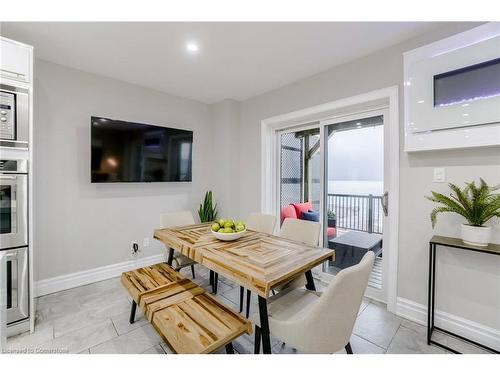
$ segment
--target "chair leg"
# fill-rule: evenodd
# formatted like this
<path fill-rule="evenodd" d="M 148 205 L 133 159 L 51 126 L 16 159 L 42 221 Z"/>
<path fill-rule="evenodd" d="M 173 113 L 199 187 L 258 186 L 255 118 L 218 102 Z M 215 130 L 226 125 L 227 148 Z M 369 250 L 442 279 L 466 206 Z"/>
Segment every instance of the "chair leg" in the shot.
<path fill-rule="evenodd" d="M 194 280 L 196 278 L 195 273 L 195 269 L 193 263 L 191 266 L 192 276 Z"/>
<path fill-rule="evenodd" d="M 212 285 L 213 287 L 214 272 L 215 271 L 210 270 L 209 275 L 209 285 Z"/>
<path fill-rule="evenodd" d="M 254 345 L 254 354 L 260 354 L 260 353 L 261 333 L 260 328 L 261 327 L 255 326 L 255 330 Z"/>
<path fill-rule="evenodd" d="M 232 344 L 231 342 L 229 343 L 225 346 L 226 349 L 226 353 L 229 354 L 234 354 L 234 349 Z"/>
<path fill-rule="evenodd" d="M 134 323 L 135 319 L 136 309 L 137 305 L 135 301 L 132 301 L 131 311 L 130 312 L 129 323 L 132 324 Z"/>
<path fill-rule="evenodd" d="M 250 317 L 249 316 L 250 309 L 251 297 L 251 291 L 247 289 L 246 307 L 246 318 Z"/>
<path fill-rule="evenodd" d="M 240 286 L 240 304 L 239 311 L 240 313 L 243 311 L 243 307 L 244 291 L 244 287 L 242 286 Z"/>
<path fill-rule="evenodd" d="M 353 354 L 353 352 L 351 346 L 349 341 L 345 347 L 346 353 L 349 354 Z"/>
<path fill-rule="evenodd" d="M 218 273 L 214 272 L 214 275 L 212 287 L 212 292 L 215 296 L 217 294 L 218 280 Z"/>

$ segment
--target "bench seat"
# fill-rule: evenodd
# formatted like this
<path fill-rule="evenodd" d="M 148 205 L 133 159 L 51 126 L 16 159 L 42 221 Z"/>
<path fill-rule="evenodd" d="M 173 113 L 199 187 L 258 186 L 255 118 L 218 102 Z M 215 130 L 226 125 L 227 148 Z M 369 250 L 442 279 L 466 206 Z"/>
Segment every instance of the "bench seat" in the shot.
<path fill-rule="evenodd" d="M 142 308 L 147 319 L 175 353 L 194 354 L 211 353 L 224 346 L 232 348 L 231 342 L 244 333 L 251 334 L 252 330 L 251 323 L 219 301 L 202 288 L 190 280 L 185 278 L 165 264 L 142 268 L 122 274 L 122 282 L 132 297 L 137 296 L 136 303 Z M 160 268 L 162 272 L 163 278 L 158 280 L 156 272 Z M 154 283 L 148 277 L 155 274 Z M 153 283 L 158 285 L 153 287 Z"/>

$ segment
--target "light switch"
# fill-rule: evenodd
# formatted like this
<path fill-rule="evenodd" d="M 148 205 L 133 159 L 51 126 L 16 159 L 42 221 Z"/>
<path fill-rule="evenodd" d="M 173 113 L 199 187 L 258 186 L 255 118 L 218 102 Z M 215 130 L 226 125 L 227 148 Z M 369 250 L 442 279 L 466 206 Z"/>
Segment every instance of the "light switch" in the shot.
<path fill-rule="evenodd" d="M 446 181 L 446 175 L 445 168 L 434 168 L 434 182 L 441 183 Z"/>

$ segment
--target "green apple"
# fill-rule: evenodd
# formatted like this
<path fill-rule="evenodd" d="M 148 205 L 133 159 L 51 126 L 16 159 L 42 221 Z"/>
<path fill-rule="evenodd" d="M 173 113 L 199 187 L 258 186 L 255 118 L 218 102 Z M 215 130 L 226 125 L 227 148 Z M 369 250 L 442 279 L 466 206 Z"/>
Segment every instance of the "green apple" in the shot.
<path fill-rule="evenodd" d="M 240 232 L 244 230 L 245 230 L 245 226 L 240 224 L 241 225 L 237 225 L 235 229 L 237 231 L 235 232 Z"/>
<path fill-rule="evenodd" d="M 229 219 L 230 220 L 225 221 L 224 227 L 228 228 L 232 228 L 234 227 L 234 223 L 233 221 Z"/>
<path fill-rule="evenodd" d="M 212 223 L 211 230 L 215 232 L 219 231 L 220 227 L 221 226 L 217 223 L 214 223 L 213 225 Z"/>
<path fill-rule="evenodd" d="M 218 233 L 225 233 L 225 229 L 224 228 L 220 228 L 218 231 Z"/>
<path fill-rule="evenodd" d="M 233 229 L 229 227 L 225 227 L 225 233 L 234 233 L 234 230 Z"/>

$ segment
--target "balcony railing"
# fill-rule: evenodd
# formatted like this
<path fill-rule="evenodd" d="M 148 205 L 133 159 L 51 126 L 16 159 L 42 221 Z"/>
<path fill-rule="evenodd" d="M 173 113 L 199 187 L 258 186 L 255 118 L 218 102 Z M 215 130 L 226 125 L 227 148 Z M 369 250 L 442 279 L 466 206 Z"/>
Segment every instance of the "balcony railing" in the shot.
<path fill-rule="evenodd" d="M 329 194 L 327 195 L 327 210 L 335 212 L 336 218 L 336 228 L 364 231 L 371 233 L 382 233 L 383 229 L 383 218 L 384 216 L 382 202 L 382 196 L 368 195 Z"/>

